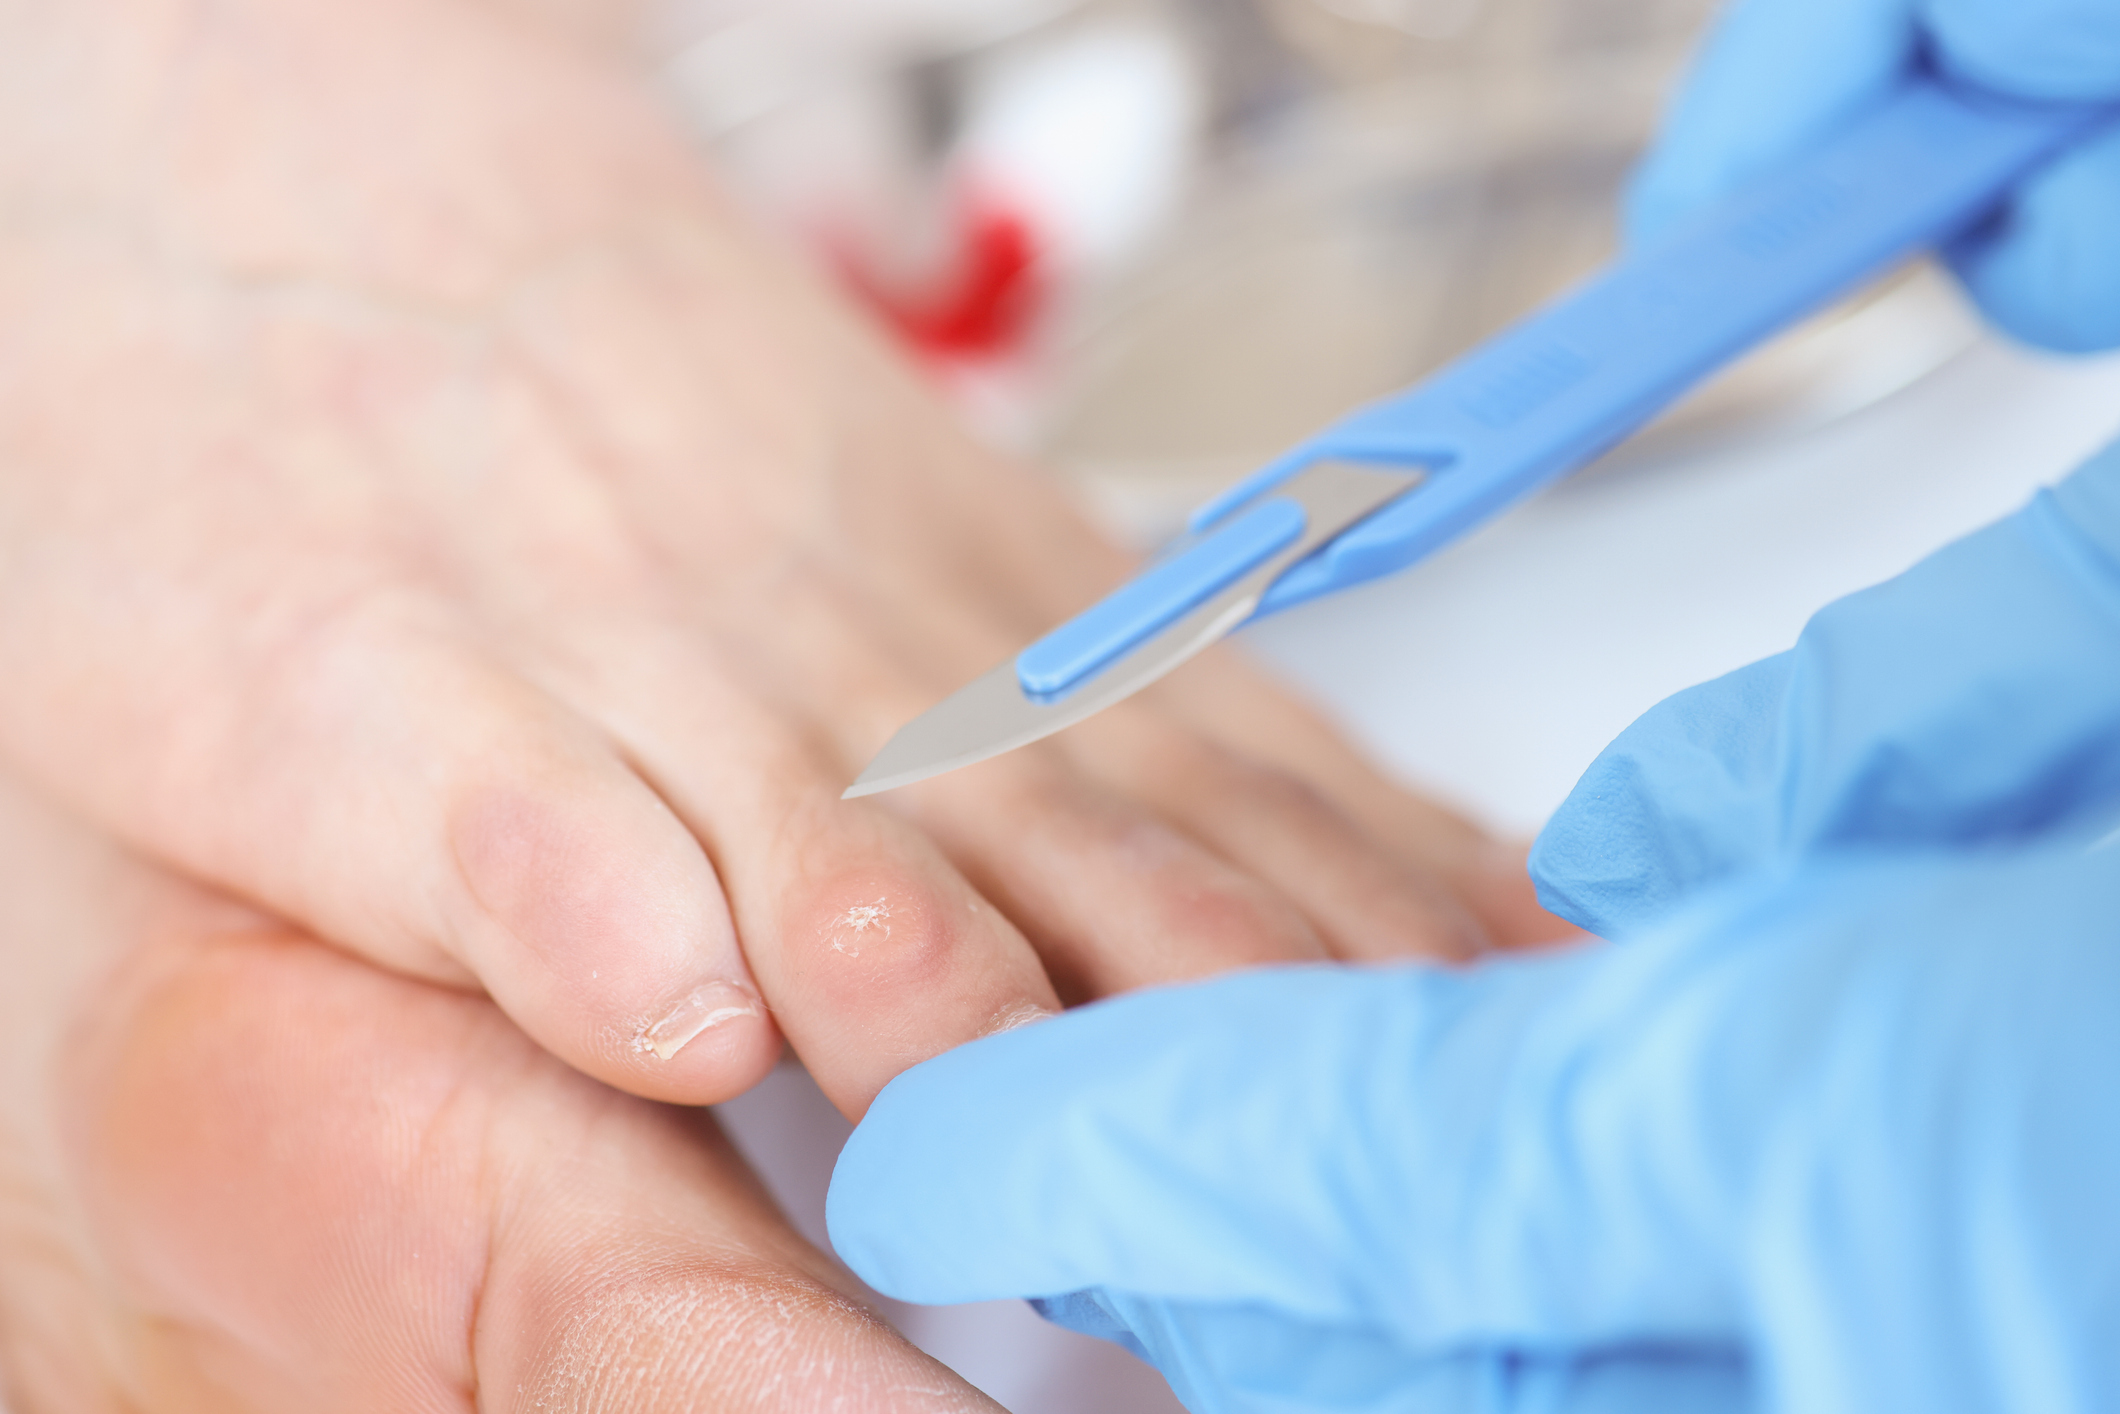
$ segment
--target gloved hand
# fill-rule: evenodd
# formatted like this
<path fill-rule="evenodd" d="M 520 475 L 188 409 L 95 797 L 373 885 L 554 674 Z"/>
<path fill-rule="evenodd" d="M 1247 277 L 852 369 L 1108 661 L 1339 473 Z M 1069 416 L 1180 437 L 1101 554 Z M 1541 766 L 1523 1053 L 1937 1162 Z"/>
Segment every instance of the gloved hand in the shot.
<path fill-rule="evenodd" d="M 1628 936 L 1652 925 L 1681 901 L 1720 880 L 1820 851 L 1854 847 L 2011 847 L 2056 830 L 2091 832 L 2120 825 L 2120 444 L 2115 444 L 2017 514 L 1941 550 L 1899 577 L 1830 605 L 1810 621 L 1794 649 L 1676 695 L 1645 714 L 1600 754 L 1537 840 L 1529 861 L 1545 907 L 1608 939 Z"/>
<path fill-rule="evenodd" d="M 828 1203 L 832 1240 L 853 1269 L 884 1293 L 926 1303 L 1032 1295 L 1063 1323 L 1122 1341 L 1154 1361 L 1195 1414 L 1791 1410 L 1805 1414 L 2120 1409 L 2120 1111 L 2112 1078 L 2120 1073 L 2120 850 L 2050 840 L 2033 850 L 1814 858 L 1700 901 L 1645 937 L 1448 970 L 1432 967 L 1280 969 L 1135 994 L 967 1045 L 907 1071 L 886 1087 L 842 1154 Z"/>
<path fill-rule="evenodd" d="M 2120 1055 L 2120 846 L 2088 847 L 2120 804 L 2120 448 L 2012 518 L 1819 615 L 1794 651 L 1672 699 L 1601 757 L 1541 840 L 1533 862 L 1548 907 L 1626 940 L 1470 968 L 1261 972 L 1123 998 L 939 1056 L 887 1086 L 841 1158 L 829 1210 L 840 1253 L 879 1290 L 918 1301 L 1037 1295 L 1054 1318 L 1143 1352 L 1201 1414 L 1451 1410 L 2094 1410 L 2120 1406 L 2120 1233 L 2107 1217 L 2120 1165 L 2120 1112 L 2107 1093 Z M 1640 182 L 1634 218 L 1644 233 L 1802 144 L 1917 60 L 2028 97 L 2120 97 L 2120 12 L 2097 0 L 1739 0 Z M 2057 163 L 1949 255 L 1989 314 L 2022 338 L 2078 349 L 2120 339 L 2120 139 Z"/>
<path fill-rule="evenodd" d="M 2107 0 L 1735 0 L 1693 68 L 1635 185 L 1629 211 L 1630 236 L 1642 240 L 1744 179 L 1799 153 L 1926 56 L 1944 72 L 2003 93 L 2039 100 L 2120 101 L 2120 7 Z M 1944 254 L 1991 321 L 2022 340 L 2055 349 L 2083 351 L 2120 345 L 2120 341 L 2120 132 L 2064 156 L 2026 184 L 2003 214 Z"/>
<path fill-rule="evenodd" d="M 1541 838 L 1532 858 L 1548 907 L 1625 941 L 1465 970 L 1267 972 L 1131 997 L 978 1043 L 917 1067 L 886 1088 L 842 1157 L 829 1212 L 840 1253 L 879 1290 L 924 1302 L 1038 1295 L 1055 1318 L 1144 1352 L 1201 1414 L 1538 1408 L 1569 1411 L 2120 1408 L 2120 1230 L 2107 1217 L 2119 1172 L 2120 845 L 2087 851 L 2120 806 L 2120 446 L 2020 512 L 1817 616 L 1792 651 L 1665 702 L 1606 751 Z"/>
<path fill-rule="evenodd" d="M 937 1058 L 887 1087 L 841 1159 L 830 1214 L 841 1255 L 882 1291 L 920 1301 L 1039 1295 L 1056 1319 L 1134 1346 L 1202 1413 L 1543 1408 L 1567 1411 L 2120 1408 L 2120 1231 L 2104 1217 L 2120 1163 L 2120 1110 L 2107 1095 L 2120 1053 L 2120 845 L 2086 852 L 2120 808 L 2120 446 L 2018 513 L 1816 616 L 1793 651 L 1667 701 L 1608 748 L 1541 838 L 1532 858 L 1548 907 L 1625 941 L 1469 969 L 1258 973 L 1111 1002 Z"/>

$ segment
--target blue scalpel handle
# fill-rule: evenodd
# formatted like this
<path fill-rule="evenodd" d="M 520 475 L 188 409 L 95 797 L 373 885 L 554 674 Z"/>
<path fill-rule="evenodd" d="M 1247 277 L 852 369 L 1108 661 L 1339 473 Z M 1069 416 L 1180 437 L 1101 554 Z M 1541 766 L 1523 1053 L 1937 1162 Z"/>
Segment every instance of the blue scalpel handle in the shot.
<path fill-rule="evenodd" d="M 2065 146 L 2120 117 L 2120 108 L 2026 103 L 1968 90 L 1921 74 L 1847 124 L 1796 166 L 1761 179 L 1409 390 L 1355 412 L 1199 510 L 1189 540 L 1122 588 L 899 729 L 848 790 L 850 797 L 896 788 L 1036 741 L 1126 698 L 1248 620 L 1404 568 L 1619 441 L 1708 374 L 1768 336 L 1913 253 L 1951 240 L 1991 211 L 2015 182 Z"/>
<path fill-rule="evenodd" d="M 1795 168 L 1773 174 L 1621 261 L 1534 316 L 1405 392 L 1355 412 L 1200 509 L 1191 523 L 1202 534 L 1314 462 L 1331 459 L 1421 466 L 1430 473 L 1422 485 L 1344 533 L 1278 579 L 1260 603 L 1259 616 L 1407 567 L 1524 496 L 1602 453 L 1734 356 L 1915 252 L 1946 242 L 1988 212 L 2015 181 L 2069 143 L 2120 115 L 2108 107 L 2020 103 L 1922 75 L 1852 122 Z"/>

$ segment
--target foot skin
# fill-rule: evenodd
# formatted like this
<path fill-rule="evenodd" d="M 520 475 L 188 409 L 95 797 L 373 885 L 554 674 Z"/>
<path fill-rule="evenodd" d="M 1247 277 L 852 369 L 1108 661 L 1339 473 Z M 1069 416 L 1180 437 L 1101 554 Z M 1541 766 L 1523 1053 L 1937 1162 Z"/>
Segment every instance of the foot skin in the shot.
<path fill-rule="evenodd" d="M 706 1116 L 618 1094 L 539 1051 L 484 998 L 383 972 L 128 859 L 0 783 L 0 922 L 9 985 L 0 991 L 0 1399 L 19 1414 L 369 1414 L 379 1411 L 706 1410 L 779 1414 L 798 1409 L 968 1414 L 998 1407 L 907 1343 L 855 1300 L 841 1271 L 796 1236 Z"/>
<path fill-rule="evenodd" d="M 850 1116 L 903 1064 L 1068 1001 L 1242 963 L 1330 956 L 1458 955 L 1560 929 L 1537 911 L 1521 869 L 1464 821 L 1380 782 L 1314 715 L 1225 656 L 1059 740 L 878 801 L 840 803 L 839 790 L 900 723 L 1098 595 L 1129 567 L 1036 476 L 972 446 L 882 340 L 734 220 L 626 60 L 537 14 L 428 0 L 318 7 L 289 0 L 101 0 L 7 9 L 0 27 L 0 479 L 0 755 L 128 844 L 407 976 L 484 990 L 541 1045 L 588 1074 L 646 1098 L 706 1103 L 752 1084 L 788 1037 Z"/>

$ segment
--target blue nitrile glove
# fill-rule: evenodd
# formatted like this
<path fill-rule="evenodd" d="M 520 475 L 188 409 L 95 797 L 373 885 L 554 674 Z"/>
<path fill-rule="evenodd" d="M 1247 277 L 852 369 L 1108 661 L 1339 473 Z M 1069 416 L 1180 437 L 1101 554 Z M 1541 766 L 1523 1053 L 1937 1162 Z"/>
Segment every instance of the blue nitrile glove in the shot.
<path fill-rule="evenodd" d="M 1747 870 L 1842 846 L 2007 846 L 2055 829 L 2087 831 L 2120 825 L 2120 443 L 2014 515 L 1941 550 L 1899 577 L 1830 605 L 1811 620 L 1793 650 L 1678 694 L 1645 714 L 1599 756 L 1537 840 L 1530 863 L 1545 906 L 1595 933 L 1616 939 L 1648 927 L 1691 893 Z"/>
<path fill-rule="evenodd" d="M 1056 1319 L 1144 1351 L 1196 1414 L 1394 1414 L 1518 1410 L 1565 1414 L 1780 1410 L 1814 1414 L 2120 1410 L 2120 850 L 2052 840 L 2032 849 L 1822 857 L 1717 893 L 1642 938 L 1472 966 L 1272 969 L 1135 994 L 971 1044 L 914 1067 L 886 1087 L 842 1154 L 828 1201 L 832 1241 L 853 1269 L 882 1292 L 921 1303 L 1041 1296 Z"/>
<path fill-rule="evenodd" d="M 1735 0 L 1691 72 L 1633 191 L 1628 222 L 1635 238 L 1647 237 L 1740 182 L 1797 154 L 1902 75 L 1926 51 L 1939 69 L 1995 91 L 2036 100 L 2120 101 L 2120 7 L 2111 0 Z M 1980 307 L 2001 328 L 2034 344 L 2079 352 L 2120 343 L 2120 133 L 2069 154 L 2027 183 L 1999 219 L 1946 253 Z"/>

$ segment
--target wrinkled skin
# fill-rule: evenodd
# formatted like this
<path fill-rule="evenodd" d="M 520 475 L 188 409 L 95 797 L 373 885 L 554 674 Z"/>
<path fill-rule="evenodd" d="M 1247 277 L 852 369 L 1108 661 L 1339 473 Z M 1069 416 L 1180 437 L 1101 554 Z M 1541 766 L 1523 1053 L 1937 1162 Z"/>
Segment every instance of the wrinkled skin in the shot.
<path fill-rule="evenodd" d="M 284 0 L 109 0 L 11 15 L 7 246 L 0 260 L 0 504 L 0 750 L 60 800 L 151 856 L 233 891 L 401 973 L 482 987 L 540 1043 L 589 1074 L 649 1097 L 706 1102 L 746 1088 L 775 1055 L 775 1021 L 802 1048 L 811 1018 L 882 1015 L 832 1097 L 851 1111 L 905 1063 L 1061 1000 L 1249 960 L 1472 950 L 1489 934 L 1541 926 L 1511 861 L 1498 867 L 1471 826 L 1383 785 L 1309 713 L 1226 657 L 1058 742 L 876 802 L 841 804 L 837 791 L 899 723 L 1093 597 L 1126 567 L 1037 476 L 974 447 L 880 340 L 740 228 L 631 68 L 555 22 L 437 0 L 327 6 Z"/>
<path fill-rule="evenodd" d="M 257 912 L 142 883 L 148 902 L 9 925 L 9 974 L 93 937 L 114 972 L 8 1000 L 39 1020 L 6 1096 L 36 1157 L 0 1263 L 27 1411 L 97 1407 L 34 1391 L 111 1388 L 139 1408 L 422 1408 L 463 1401 L 473 1355 L 484 1397 L 585 1321 L 583 1339 L 654 1326 L 609 1314 L 662 1302 L 669 1353 L 623 1356 L 653 1377 L 680 1363 L 716 1409 L 798 1372 L 849 1380 L 849 1407 L 929 1407 L 890 1390 L 957 1388 L 848 1306 L 725 1150 L 653 1101 L 710 1102 L 742 1091 L 792 1042 L 826 1093 L 850 1116 L 894 1073 L 947 1047 L 1065 1003 L 1246 962 L 1464 955 L 1549 935 L 1518 851 L 1381 780 L 1312 711 L 1217 654 L 1059 740 L 878 800 L 842 803 L 840 787 L 903 720 L 1082 605 L 1128 564 L 1035 475 L 966 439 L 895 352 L 827 292 L 748 233 L 657 106 L 608 17 L 464 0 L 0 0 L 0 762 L 95 835 Z M 745 1328 L 755 1356 L 728 1355 L 747 1282 L 789 1292 L 787 1321 Z M 418 1349 L 438 1394 L 360 1382 Z M 226 1373 L 232 1350 L 277 1352 L 277 1375 Z M 609 1212 L 610 1241 L 577 1241 L 579 1212 Z M 186 1403 L 187 1380 L 252 1391 Z M 843 1362 L 782 1357 L 863 1348 L 860 1377 Z"/>
<path fill-rule="evenodd" d="M 0 926 L 10 965 L 0 1004 L 0 1361 L 16 1414 L 527 1410 L 991 1410 L 995 1406 L 909 1345 L 846 1294 L 844 1275 L 794 1234 L 704 1115 L 620 1095 L 539 1051 L 485 999 L 374 969 L 241 907 L 141 865 L 0 782 Z"/>

